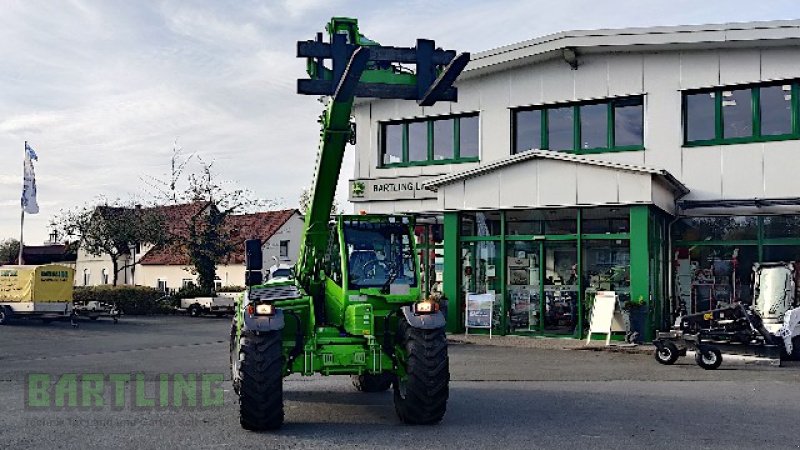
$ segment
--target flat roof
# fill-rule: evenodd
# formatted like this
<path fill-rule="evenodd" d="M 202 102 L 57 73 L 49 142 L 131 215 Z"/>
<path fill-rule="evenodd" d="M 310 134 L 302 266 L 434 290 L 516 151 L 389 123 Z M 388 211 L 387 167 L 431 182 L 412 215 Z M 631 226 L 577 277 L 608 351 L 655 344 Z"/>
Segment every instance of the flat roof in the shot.
<path fill-rule="evenodd" d="M 560 56 L 562 51 L 567 48 L 575 49 L 579 55 L 583 53 L 621 51 L 642 51 L 645 45 L 648 51 L 661 50 L 716 48 L 724 45 L 738 47 L 786 45 L 800 45 L 800 20 L 777 20 L 733 23 L 673 26 L 638 27 L 615 29 L 581 30 L 564 31 L 472 54 L 470 62 L 459 79 L 465 79 L 491 72 Z"/>

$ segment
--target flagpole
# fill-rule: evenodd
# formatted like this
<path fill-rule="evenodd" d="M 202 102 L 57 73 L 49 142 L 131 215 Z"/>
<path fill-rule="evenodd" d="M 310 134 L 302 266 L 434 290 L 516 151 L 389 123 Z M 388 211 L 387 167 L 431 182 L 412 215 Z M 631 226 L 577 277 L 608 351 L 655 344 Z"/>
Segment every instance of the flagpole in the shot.
<path fill-rule="evenodd" d="M 19 266 L 24 264 L 23 257 L 23 251 L 24 245 L 23 241 L 24 225 L 25 209 L 21 201 L 21 209 L 20 232 L 19 248 L 18 261 Z M 24 146 L 24 154 L 27 155 L 27 141 L 25 141 Z M 25 163 L 25 159 L 23 157 L 23 177 L 24 175 Z"/>

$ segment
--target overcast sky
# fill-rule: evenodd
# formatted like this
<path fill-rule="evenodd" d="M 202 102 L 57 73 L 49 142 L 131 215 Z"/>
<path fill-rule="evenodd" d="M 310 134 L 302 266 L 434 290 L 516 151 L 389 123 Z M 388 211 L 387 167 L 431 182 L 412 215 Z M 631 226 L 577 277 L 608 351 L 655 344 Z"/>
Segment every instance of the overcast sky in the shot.
<path fill-rule="evenodd" d="M 101 195 L 111 199 L 145 195 L 140 181 L 143 176 L 165 177 L 174 140 L 186 151 L 213 161 L 221 179 L 229 180 L 263 198 L 281 200 L 284 207 L 295 207 L 301 188 L 310 184 L 317 149 L 319 104 L 315 98 L 295 94 L 295 79 L 304 76 L 305 61 L 295 58 L 295 41 L 313 38 L 333 15 L 358 17 L 363 34 L 386 45 L 412 46 L 417 37 L 434 38 L 441 47 L 475 52 L 563 30 L 791 19 L 800 17 L 800 4 L 792 1 L 603 0 L 573 1 L 389 1 L 299 0 L 231 1 L 0 0 L 0 227 L 0 238 L 18 237 L 24 140 L 28 140 L 40 157 L 36 167 L 41 213 L 26 217 L 26 244 L 39 244 L 47 238 L 49 220 L 57 211 L 91 202 Z M 340 180 L 345 181 L 353 175 L 352 156 L 346 160 Z M 345 204 L 346 190 L 340 181 L 339 202 Z"/>

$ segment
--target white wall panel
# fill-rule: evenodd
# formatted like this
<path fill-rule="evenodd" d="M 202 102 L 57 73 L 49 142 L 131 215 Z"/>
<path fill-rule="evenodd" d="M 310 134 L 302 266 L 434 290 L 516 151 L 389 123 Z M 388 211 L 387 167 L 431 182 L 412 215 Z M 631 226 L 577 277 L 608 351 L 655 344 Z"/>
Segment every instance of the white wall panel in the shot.
<path fill-rule="evenodd" d="M 614 152 L 586 155 L 586 158 L 594 160 L 607 161 L 622 164 L 633 165 L 637 165 L 639 166 L 644 165 L 645 157 L 645 152 L 639 151 L 627 151 L 623 152 Z"/>
<path fill-rule="evenodd" d="M 605 55 L 589 55 L 585 56 L 579 56 L 579 66 L 577 70 L 574 70 L 575 88 L 575 98 L 579 99 L 602 98 L 608 97 L 608 57 Z"/>
<path fill-rule="evenodd" d="M 577 197 L 577 170 L 575 165 L 565 164 L 561 161 L 545 160 L 540 160 L 538 164 L 538 183 L 539 201 L 541 205 L 571 205 L 575 204 Z"/>
<path fill-rule="evenodd" d="M 721 162 L 721 151 L 719 147 L 696 147 L 683 149 L 683 182 L 691 191 L 686 199 L 720 199 L 722 194 L 721 187 L 722 183 Z"/>
<path fill-rule="evenodd" d="M 791 78 L 800 76 L 800 47 L 782 47 L 778 48 L 763 48 L 761 51 L 761 77 L 766 80 Z"/>
<path fill-rule="evenodd" d="M 605 56 L 608 63 L 608 95 L 615 96 L 633 94 L 643 92 L 643 54 L 618 53 Z"/>
<path fill-rule="evenodd" d="M 618 186 L 618 197 L 620 203 L 637 203 L 648 202 L 651 200 L 652 184 L 651 179 L 653 175 L 621 171 L 617 171 L 616 175 Z"/>
<path fill-rule="evenodd" d="M 649 53 L 643 56 L 645 103 L 645 119 L 644 140 L 645 148 L 643 165 L 664 169 L 677 177 L 681 178 L 681 153 L 680 149 L 682 137 L 680 79 L 680 54 L 676 52 Z"/>
<path fill-rule="evenodd" d="M 484 163 L 510 156 L 510 112 L 508 108 L 510 104 L 510 77 L 506 72 L 492 76 L 484 77 L 481 93 L 481 110 L 480 125 L 481 159 Z"/>
<path fill-rule="evenodd" d="M 505 167 L 500 172 L 499 188 L 500 196 L 500 206 L 509 208 L 530 206 L 538 204 L 538 196 L 537 169 L 538 161 L 528 161 Z"/>
<path fill-rule="evenodd" d="M 759 197 L 764 197 L 763 150 L 764 144 L 758 143 L 751 144 L 729 145 L 720 147 L 722 158 L 722 199 L 737 199 Z"/>
<path fill-rule="evenodd" d="M 511 106 L 531 105 L 541 103 L 542 99 L 542 79 L 540 71 L 534 66 L 527 66 L 510 71 L 510 102 Z"/>
<path fill-rule="evenodd" d="M 751 82 L 759 80 L 761 75 L 760 60 L 760 51 L 757 49 L 732 49 L 725 51 L 719 52 L 720 74 L 720 84 L 731 84 Z"/>
<path fill-rule="evenodd" d="M 499 172 L 493 171 L 478 177 L 466 179 L 464 185 L 464 205 L 466 209 L 495 208 L 499 208 Z"/>
<path fill-rule="evenodd" d="M 454 112 L 463 112 L 476 111 L 480 109 L 480 91 L 482 84 L 482 78 L 475 78 L 477 79 L 465 80 L 460 80 L 455 83 L 458 89 L 458 101 L 451 104 L 451 110 Z"/>
<path fill-rule="evenodd" d="M 719 84 L 719 53 L 715 51 L 688 51 L 680 53 L 680 81 L 682 89 L 688 89 L 702 87 L 713 86 Z"/>
<path fill-rule="evenodd" d="M 571 70 L 570 66 L 561 59 L 544 62 L 538 64 L 539 70 L 542 76 L 542 103 L 562 102 L 576 99 L 575 94 L 574 79 L 576 71 Z"/>
<path fill-rule="evenodd" d="M 782 142 L 775 142 L 764 145 L 764 196 L 768 198 L 795 197 L 800 197 L 800 176 L 798 172 L 800 168 L 800 144 L 796 141 L 786 141 Z"/>
<path fill-rule="evenodd" d="M 591 205 L 595 204 L 612 203 L 618 202 L 618 182 L 615 170 L 609 170 L 594 166 L 576 165 L 577 179 L 577 204 Z"/>
<path fill-rule="evenodd" d="M 464 205 L 464 183 L 462 180 L 440 187 L 440 195 L 444 195 L 444 207 L 446 210 L 457 209 L 463 209 Z"/>

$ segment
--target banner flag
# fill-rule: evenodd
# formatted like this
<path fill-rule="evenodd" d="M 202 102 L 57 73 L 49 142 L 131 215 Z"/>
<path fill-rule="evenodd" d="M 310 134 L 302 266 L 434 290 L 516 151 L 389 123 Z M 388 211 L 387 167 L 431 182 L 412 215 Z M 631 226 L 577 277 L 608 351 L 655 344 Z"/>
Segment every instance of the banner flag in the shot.
<path fill-rule="evenodd" d="M 38 161 L 38 157 L 35 151 L 26 143 L 25 148 L 24 173 L 23 188 L 21 199 L 21 205 L 25 213 L 32 214 L 37 214 L 39 211 L 39 207 L 37 201 L 37 191 L 33 161 Z"/>

